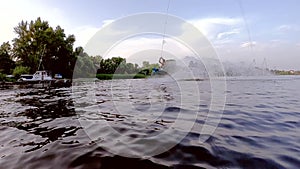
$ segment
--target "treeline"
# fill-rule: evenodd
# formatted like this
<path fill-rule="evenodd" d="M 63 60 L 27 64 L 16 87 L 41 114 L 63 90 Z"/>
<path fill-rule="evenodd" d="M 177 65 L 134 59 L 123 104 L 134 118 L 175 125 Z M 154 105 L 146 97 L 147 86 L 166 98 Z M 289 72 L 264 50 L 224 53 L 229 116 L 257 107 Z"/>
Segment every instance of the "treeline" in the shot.
<path fill-rule="evenodd" d="M 102 57 L 98 55 L 99 56 L 90 56 L 85 52 L 84 51 L 82 47 L 77 47 L 75 50 L 75 51 L 78 55 L 76 57 L 76 64 L 74 65 L 73 78 L 93 77 L 95 77 L 95 72 L 96 74 L 97 69 L 99 69 L 100 62 L 102 59 Z"/>
<path fill-rule="evenodd" d="M 51 27 L 47 21 L 42 21 L 40 17 L 33 21 L 22 21 L 13 29 L 17 36 L 17 37 L 12 40 L 12 44 L 5 42 L 0 46 L 0 80 L 4 79 L 5 75 L 13 75 L 17 78 L 22 74 L 32 74 L 39 70 L 47 70 L 53 74 L 60 74 L 65 78 L 72 78 L 73 74 L 78 77 L 84 77 L 88 76 L 90 72 L 96 73 L 102 58 L 101 56 L 90 56 L 86 53 L 84 51 L 82 47 L 78 47 L 74 48 L 75 36 L 73 35 L 66 35 L 60 25 L 55 28 Z M 75 65 L 79 67 L 74 72 Z"/>
<path fill-rule="evenodd" d="M 125 58 L 119 57 L 115 57 L 104 59 L 100 56 L 89 56 L 87 53 L 83 52 L 83 48 L 79 48 L 82 50 L 77 57 L 77 61 L 75 66 L 74 69 L 73 77 L 76 78 L 85 77 L 83 78 L 92 77 L 101 77 L 96 75 L 100 75 L 104 77 L 108 77 L 110 78 L 114 73 L 114 75 L 118 74 L 118 77 L 129 77 L 136 74 L 150 75 L 152 72 L 152 68 L 156 67 L 157 68 L 160 66 L 157 64 L 151 64 L 147 61 L 144 61 L 142 66 L 141 68 L 138 64 L 128 63 L 127 63 Z M 123 74 L 131 75 L 129 76 L 120 76 Z M 102 75 L 105 74 L 107 75 Z"/>
<path fill-rule="evenodd" d="M 0 46 L 0 80 L 2 80 L 5 75 L 13 74 L 16 78 L 23 74 L 32 74 L 39 70 L 47 70 L 53 74 L 61 74 L 64 78 L 81 77 L 95 77 L 95 73 L 102 74 L 113 74 L 117 73 L 122 74 L 132 74 L 140 72 L 144 69 L 148 69 L 151 71 L 152 67 L 158 67 L 158 64 L 149 64 L 149 62 L 144 62 L 142 67 L 140 67 L 136 64 L 126 63 L 126 59 L 119 57 L 114 57 L 110 59 L 104 59 L 100 56 L 90 56 L 84 51 L 82 47 L 78 47 L 74 48 L 75 36 L 73 35 L 66 35 L 60 25 L 54 28 L 50 26 L 48 22 L 40 19 L 42 18 L 38 18 L 34 21 L 22 21 L 13 29 L 17 36 L 12 40 L 12 44 L 5 42 Z"/>
<path fill-rule="evenodd" d="M 272 70 L 270 71 L 276 75 L 300 75 L 300 71 L 288 70 L 289 71 L 283 70 Z"/>
<path fill-rule="evenodd" d="M 8 42 L 3 43 L 0 48 L 0 74 L 12 74 L 18 76 L 21 74 L 29 73 L 31 74 L 35 72 L 39 69 L 51 71 L 54 74 L 58 73 L 62 74 L 65 78 L 71 78 L 73 73 L 73 69 L 77 59 L 78 54 L 77 50 L 73 50 L 73 46 L 75 41 L 75 35 L 70 35 L 66 36 L 63 29 L 59 26 L 55 28 L 51 27 L 47 21 L 42 21 L 41 18 L 38 18 L 34 21 L 29 22 L 25 21 L 21 21 L 14 29 L 15 34 L 16 32 L 17 37 L 12 40 L 12 45 Z"/>
<path fill-rule="evenodd" d="M 97 71 L 97 74 L 134 74 L 139 72 L 140 70 L 138 64 L 126 63 L 126 59 L 125 58 L 117 57 L 111 57 L 113 58 L 104 59 L 100 61 L 100 67 Z"/>

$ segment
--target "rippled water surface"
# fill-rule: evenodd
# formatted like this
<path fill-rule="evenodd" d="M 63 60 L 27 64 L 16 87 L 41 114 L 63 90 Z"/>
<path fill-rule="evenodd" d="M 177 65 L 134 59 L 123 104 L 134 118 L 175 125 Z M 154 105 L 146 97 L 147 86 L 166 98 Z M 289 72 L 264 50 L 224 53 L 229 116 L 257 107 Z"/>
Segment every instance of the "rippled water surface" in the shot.
<path fill-rule="evenodd" d="M 300 168 L 300 77 L 294 76 L 276 76 L 274 77 L 248 77 L 228 78 L 227 83 L 225 107 L 223 113 L 217 112 L 213 116 L 209 111 L 213 98 L 210 81 L 183 81 L 180 86 L 174 80 L 166 78 L 152 79 L 100 81 L 93 82 L 85 81 L 75 82 L 72 88 L 48 89 L 20 89 L 0 90 L 0 168 L 29 168 L 82 168 L 87 169 L 102 168 L 106 169 L 125 168 L 151 169 L 160 168 L 180 168 L 184 169 L 195 168 Z M 200 132 L 204 125 L 212 126 L 218 125 L 209 139 L 207 134 Z M 210 119 L 219 117 L 223 116 L 219 122 L 206 123 Z M 188 96 L 184 101 L 181 94 Z M 208 138 L 204 143 L 201 138 Z M 136 157 L 128 156 L 133 153 Z"/>

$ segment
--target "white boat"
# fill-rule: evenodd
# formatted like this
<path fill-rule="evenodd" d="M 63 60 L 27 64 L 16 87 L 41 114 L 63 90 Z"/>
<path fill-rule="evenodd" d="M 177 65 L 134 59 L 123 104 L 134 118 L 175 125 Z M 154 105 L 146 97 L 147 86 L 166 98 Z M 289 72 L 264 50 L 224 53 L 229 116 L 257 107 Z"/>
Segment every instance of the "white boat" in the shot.
<path fill-rule="evenodd" d="M 21 76 L 17 81 L 17 83 L 21 84 L 30 85 L 38 85 L 42 87 L 67 87 L 71 86 L 71 80 L 65 79 L 61 79 L 63 78 L 61 74 L 55 74 L 53 78 L 50 72 L 45 70 L 40 70 L 40 69 L 42 62 L 42 58 L 41 56 L 40 62 L 38 68 L 39 71 L 36 71 L 33 75 L 25 74 L 21 75 Z M 43 54 L 44 52 L 46 46 L 44 46 L 44 47 Z M 31 86 L 34 87 L 38 87 L 36 86 Z"/>
<path fill-rule="evenodd" d="M 17 80 L 20 82 L 34 82 L 49 81 L 53 81 L 54 79 L 52 77 L 50 72 L 43 70 L 41 71 L 37 71 L 35 74 L 31 75 L 25 74 L 21 75 L 21 77 Z"/>

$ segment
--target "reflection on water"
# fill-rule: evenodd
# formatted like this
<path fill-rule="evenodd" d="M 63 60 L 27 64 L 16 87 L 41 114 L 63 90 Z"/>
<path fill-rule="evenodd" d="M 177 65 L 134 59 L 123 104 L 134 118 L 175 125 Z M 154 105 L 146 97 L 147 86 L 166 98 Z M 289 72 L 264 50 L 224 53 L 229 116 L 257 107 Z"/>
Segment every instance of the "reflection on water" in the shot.
<path fill-rule="evenodd" d="M 205 122 L 211 99 L 210 82 L 206 80 L 197 82 L 200 94 L 198 119 L 192 119 L 193 112 L 189 106 L 181 105 L 180 89 L 175 82 L 164 79 L 122 80 L 108 81 L 99 81 L 93 84 L 86 82 L 77 83 L 71 88 L 64 88 L 47 90 L 37 89 L 1 90 L 0 99 L 0 168 L 102 168 L 106 169 L 113 168 L 217 168 L 296 168 L 300 166 L 300 140 L 299 136 L 300 130 L 300 90 L 299 92 L 300 81 L 298 77 L 287 76 L 262 78 L 256 77 L 231 78 L 227 79 L 226 104 L 222 119 L 213 135 L 204 143 L 199 142 L 201 128 Z M 173 133 L 163 139 L 152 142 L 158 145 L 176 142 L 179 134 L 187 134 L 179 143 L 164 152 L 151 157 L 143 158 L 132 158 L 116 155 L 107 150 L 107 146 L 115 146 L 118 151 L 126 148 L 118 142 L 131 141 L 131 148 L 147 152 L 149 147 L 145 147 L 137 141 L 142 138 L 154 137 L 168 130 Z M 180 125 L 173 127 L 181 112 L 186 115 L 181 117 L 182 122 L 195 123 L 194 127 L 187 133 Z M 107 127 L 107 125 L 120 135 L 113 135 Z M 82 123 L 88 120 L 89 126 Z M 192 82 L 186 81 L 186 85 Z"/>

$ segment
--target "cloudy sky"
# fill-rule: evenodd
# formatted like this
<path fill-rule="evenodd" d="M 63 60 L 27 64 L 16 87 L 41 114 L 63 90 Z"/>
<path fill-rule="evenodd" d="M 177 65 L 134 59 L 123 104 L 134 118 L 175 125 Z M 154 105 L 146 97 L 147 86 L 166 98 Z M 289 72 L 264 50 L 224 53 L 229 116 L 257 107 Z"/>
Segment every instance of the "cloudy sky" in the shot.
<path fill-rule="evenodd" d="M 211 45 L 218 55 L 221 60 L 240 63 L 242 61 L 250 64 L 255 59 L 257 66 L 261 66 L 266 59 L 268 68 L 287 69 L 295 69 L 300 70 L 300 1 L 296 0 L 275 0 L 271 1 L 249 0 L 170 0 L 170 4 L 168 12 L 172 16 L 177 17 L 194 26 L 201 32 Z M 151 12 L 166 13 L 169 0 L 85 0 L 2 0 L 0 7 L 1 34 L 0 37 L 0 42 L 10 41 L 16 36 L 12 29 L 22 20 L 34 20 L 39 16 L 44 20 L 49 21 L 50 25 L 54 27 L 58 25 L 65 29 L 65 34 L 74 34 L 77 40 L 75 46 L 85 46 L 95 34 L 112 23 L 119 27 L 118 29 L 110 29 L 110 37 L 122 32 L 137 30 L 132 26 L 137 23 L 128 21 L 128 25 L 117 21 L 139 13 Z M 162 38 L 158 35 L 141 35 L 127 39 L 115 46 L 114 50 L 108 56 L 118 55 L 126 57 L 133 55 L 137 58 L 137 53 L 157 49 L 151 53 L 159 54 Z M 165 38 L 166 44 L 166 49 L 170 50 L 174 49 L 178 55 L 190 55 L 189 51 L 183 47 L 176 39 L 176 35 Z M 174 35 L 171 33 L 173 26 L 170 22 L 164 26 L 163 22 L 149 24 L 147 18 L 139 22 L 151 27 L 156 27 L 165 31 L 166 35 Z M 177 33 L 181 33 L 178 37 L 188 34 L 187 30 L 183 29 Z M 102 43 L 106 43 L 105 39 L 101 39 Z M 101 55 L 106 55 L 103 53 L 97 53 Z"/>

